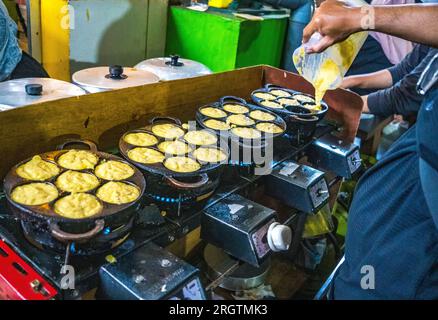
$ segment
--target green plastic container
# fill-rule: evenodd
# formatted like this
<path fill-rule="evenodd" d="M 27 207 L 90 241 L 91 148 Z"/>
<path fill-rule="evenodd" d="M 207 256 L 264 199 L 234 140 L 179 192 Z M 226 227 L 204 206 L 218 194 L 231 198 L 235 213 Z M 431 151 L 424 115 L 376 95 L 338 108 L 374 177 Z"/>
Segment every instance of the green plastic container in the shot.
<path fill-rule="evenodd" d="M 171 7 L 169 16 L 166 49 L 166 54 L 178 54 L 184 58 L 199 61 L 215 72 L 232 70 L 237 68 L 261 64 L 266 64 L 276 67 L 280 66 L 287 24 L 287 18 L 273 19 L 265 19 L 261 21 L 250 21 L 227 14 L 216 12 L 199 12 L 180 7 Z"/>

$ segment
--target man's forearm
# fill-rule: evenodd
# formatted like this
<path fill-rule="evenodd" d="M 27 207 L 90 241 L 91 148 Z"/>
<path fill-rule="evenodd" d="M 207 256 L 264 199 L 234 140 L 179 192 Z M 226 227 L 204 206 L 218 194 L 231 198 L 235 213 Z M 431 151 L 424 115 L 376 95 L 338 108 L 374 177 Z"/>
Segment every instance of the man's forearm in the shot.
<path fill-rule="evenodd" d="M 375 14 L 375 30 L 384 33 L 399 37 L 414 42 L 425 44 L 431 46 L 438 47 L 438 4 L 423 4 L 421 5 L 402 5 L 380 6 L 374 6 Z"/>
<path fill-rule="evenodd" d="M 346 77 L 343 82 L 342 87 L 347 88 L 355 88 L 370 89 L 368 88 L 379 89 L 391 87 L 393 83 L 391 73 L 385 69 L 375 72 L 361 75 L 357 75 Z"/>
<path fill-rule="evenodd" d="M 314 32 L 318 32 L 323 36 L 320 41 L 315 44 L 306 47 L 306 51 L 310 53 L 315 52 L 321 52 L 334 43 L 339 42 L 347 38 L 350 34 L 365 30 L 373 30 L 392 35 L 415 42 L 435 47 L 438 47 L 438 22 L 438 4 L 422 4 L 390 6 L 375 6 L 349 7 L 344 1 L 328 0 L 322 3 L 315 13 L 311 21 L 306 27 L 303 32 L 303 42 L 306 43 L 310 38 Z"/>

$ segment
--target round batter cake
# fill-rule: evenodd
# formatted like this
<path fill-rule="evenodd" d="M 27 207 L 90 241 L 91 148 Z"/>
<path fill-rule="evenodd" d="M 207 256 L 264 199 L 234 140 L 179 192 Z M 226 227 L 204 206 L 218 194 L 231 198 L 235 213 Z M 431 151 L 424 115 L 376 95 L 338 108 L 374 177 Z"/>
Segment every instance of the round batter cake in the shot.
<path fill-rule="evenodd" d="M 152 131 L 156 136 L 161 137 L 167 139 L 176 139 L 182 137 L 184 134 L 184 130 L 173 124 L 169 124 L 168 123 L 164 124 L 159 124 L 155 125 L 152 127 Z"/>
<path fill-rule="evenodd" d="M 190 158 L 186 157 L 172 157 L 165 160 L 164 165 L 166 168 L 172 171 L 180 173 L 185 173 L 194 172 L 200 169 L 201 165 L 194 160 Z"/>
<path fill-rule="evenodd" d="M 247 107 L 237 104 L 227 104 L 223 106 L 223 109 L 231 113 L 238 114 L 243 114 L 249 112 L 249 110 Z"/>
<path fill-rule="evenodd" d="M 276 109 L 282 109 L 283 107 L 283 106 L 276 102 L 272 101 L 265 100 L 265 101 L 260 102 L 260 104 L 266 107 Z"/>
<path fill-rule="evenodd" d="M 282 133 L 284 130 L 279 126 L 273 123 L 264 122 L 262 123 L 258 123 L 256 126 L 257 129 L 263 132 L 268 133 L 275 134 Z"/>
<path fill-rule="evenodd" d="M 213 118 L 223 118 L 227 116 L 227 113 L 222 110 L 218 108 L 212 107 L 205 107 L 200 110 L 201 114 Z"/>
<path fill-rule="evenodd" d="M 233 124 L 240 126 L 248 126 L 256 124 L 254 123 L 256 122 L 252 119 L 244 115 L 238 114 L 240 115 L 235 114 L 237 115 L 232 115 L 227 118 L 227 122 Z"/>
<path fill-rule="evenodd" d="M 219 149 L 215 148 L 214 148 L 202 147 L 204 148 L 199 148 L 195 150 L 193 154 L 197 160 L 204 162 L 213 163 L 221 162 L 227 159 L 227 157 L 226 153 Z"/>
<path fill-rule="evenodd" d="M 272 94 L 268 93 L 260 92 L 258 92 L 254 94 L 254 96 L 260 99 L 265 100 L 272 100 L 276 99 L 276 96 Z"/>
<path fill-rule="evenodd" d="M 70 150 L 59 157 L 57 161 L 60 166 L 67 169 L 74 170 L 78 170 L 93 169 L 99 160 L 98 156 L 91 152 L 82 150 Z"/>
<path fill-rule="evenodd" d="M 119 161 L 109 160 L 110 161 L 105 161 L 100 164 L 96 167 L 94 172 L 96 176 L 102 179 L 107 180 L 122 180 L 127 179 L 134 175 L 135 171 L 131 166 L 125 163 Z"/>
<path fill-rule="evenodd" d="M 162 152 L 169 155 L 183 155 L 188 153 L 192 151 L 192 149 L 187 143 L 180 141 L 176 140 L 174 141 L 165 141 L 161 143 L 158 145 L 158 149 Z"/>
<path fill-rule="evenodd" d="M 214 134 L 209 132 L 205 130 L 200 130 L 196 131 L 189 131 L 184 137 L 184 138 L 188 143 L 201 146 L 214 144 L 217 142 L 217 138 Z"/>
<path fill-rule="evenodd" d="M 232 133 L 239 137 L 246 139 L 256 139 L 261 138 L 261 132 L 255 129 L 251 128 L 240 127 L 236 127 L 231 130 Z"/>
<path fill-rule="evenodd" d="M 282 105 L 296 106 L 300 106 L 301 105 L 299 101 L 295 99 L 291 98 L 282 98 L 277 101 Z"/>
<path fill-rule="evenodd" d="M 16 171 L 17 175 L 24 179 L 28 180 L 43 181 L 47 180 L 59 174 L 60 170 L 57 165 L 47 161 L 42 160 L 41 156 L 34 156 L 31 160 L 24 164 L 18 167 Z"/>
<path fill-rule="evenodd" d="M 204 125 L 209 128 L 211 129 L 218 130 L 229 130 L 230 128 L 229 124 L 225 123 L 227 122 L 211 119 L 204 121 Z"/>
<path fill-rule="evenodd" d="M 99 200 L 93 195 L 85 193 L 75 193 L 64 197 L 55 202 L 54 207 L 54 211 L 59 215 L 71 219 L 79 219 L 88 218 L 96 215 L 102 211 L 103 206 Z"/>
<path fill-rule="evenodd" d="M 92 174 L 82 172 L 74 171 L 69 170 L 61 174 L 56 180 L 56 185 L 60 190 L 72 193 L 85 192 L 92 190 L 99 185 L 99 181 L 97 177 Z"/>
<path fill-rule="evenodd" d="M 289 97 L 292 95 L 288 92 L 280 89 L 274 89 L 268 92 L 271 92 L 269 93 L 275 95 L 277 97 Z"/>
<path fill-rule="evenodd" d="M 107 203 L 119 205 L 129 203 L 134 201 L 138 199 L 140 195 L 140 190 L 136 187 L 132 185 L 126 183 L 120 182 L 109 182 L 99 188 L 96 194 L 99 199 Z"/>
<path fill-rule="evenodd" d="M 137 146 L 146 147 L 155 145 L 158 143 L 158 139 L 154 136 L 151 134 L 143 132 L 139 132 L 135 133 L 130 133 L 128 134 L 124 137 L 124 141 L 132 145 Z"/>
<path fill-rule="evenodd" d="M 165 159 L 164 155 L 160 152 L 154 149 L 137 147 L 128 151 L 128 157 L 132 160 L 137 162 L 147 164 L 160 163 Z"/>
<path fill-rule="evenodd" d="M 311 97 L 305 95 L 301 95 L 297 94 L 299 95 L 294 95 L 293 98 L 301 102 L 310 103 L 315 103 L 315 99 Z"/>
<path fill-rule="evenodd" d="M 261 121 L 273 121 L 277 118 L 275 116 L 269 113 L 261 111 L 262 110 L 256 110 L 251 112 L 250 112 L 249 116 L 254 119 Z"/>
<path fill-rule="evenodd" d="M 59 195 L 57 188 L 53 185 L 48 183 L 31 183 L 29 184 L 22 185 L 14 188 L 11 194 L 11 199 L 15 202 L 24 205 L 30 205 L 30 206 L 46 204 L 56 199 Z"/>

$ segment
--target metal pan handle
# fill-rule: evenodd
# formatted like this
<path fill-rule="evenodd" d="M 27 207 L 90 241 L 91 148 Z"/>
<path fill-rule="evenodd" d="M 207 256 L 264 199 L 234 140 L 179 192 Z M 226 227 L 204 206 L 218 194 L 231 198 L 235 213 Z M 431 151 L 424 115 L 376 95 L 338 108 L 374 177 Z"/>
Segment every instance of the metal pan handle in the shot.
<path fill-rule="evenodd" d="M 270 89 L 274 88 L 283 89 L 281 86 L 269 83 L 265 85 L 265 88 L 269 90 Z"/>
<path fill-rule="evenodd" d="M 297 115 L 292 115 L 290 116 L 289 117 L 289 121 L 292 121 L 306 123 L 316 122 L 320 119 L 318 117 L 311 115 L 305 115 L 302 117 L 301 117 Z"/>
<path fill-rule="evenodd" d="M 168 182 L 175 187 L 183 189 L 193 189 L 201 187 L 205 185 L 209 182 L 209 178 L 207 174 L 206 175 L 205 173 L 200 175 L 200 180 L 196 182 L 191 183 L 187 182 L 183 182 L 176 179 L 172 177 L 168 176 L 165 177 Z"/>
<path fill-rule="evenodd" d="M 82 144 L 88 146 L 90 151 L 95 152 L 99 151 L 98 150 L 97 144 L 90 140 L 74 139 L 67 139 L 66 141 L 59 145 L 57 147 L 58 150 L 64 150 L 68 145 L 75 144 Z"/>
<path fill-rule="evenodd" d="M 49 226 L 52 236 L 56 239 L 62 242 L 84 242 L 96 236 L 104 229 L 105 224 L 104 220 L 99 219 L 95 221 L 95 227 L 91 230 L 87 232 L 79 234 L 74 234 L 66 232 L 61 230 L 57 222 L 53 221 L 49 223 Z"/>
<path fill-rule="evenodd" d="M 220 103 L 222 107 L 226 102 L 232 101 L 237 102 L 244 104 L 247 104 L 246 100 L 245 100 L 242 98 L 234 96 L 225 96 L 221 98 L 220 99 Z"/>
<path fill-rule="evenodd" d="M 170 121 L 180 126 L 182 125 L 182 122 L 178 119 L 173 117 L 167 116 L 158 116 L 153 118 L 148 122 L 152 125 L 153 125 L 157 122 L 162 121 Z"/>

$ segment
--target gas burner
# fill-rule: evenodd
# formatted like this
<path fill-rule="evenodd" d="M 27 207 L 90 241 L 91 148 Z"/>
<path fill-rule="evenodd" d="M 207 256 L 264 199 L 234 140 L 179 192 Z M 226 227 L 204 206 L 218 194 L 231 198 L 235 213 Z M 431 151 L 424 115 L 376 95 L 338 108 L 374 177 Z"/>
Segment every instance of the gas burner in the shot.
<path fill-rule="evenodd" d="M 165 196 L 156 195 L 150 194 L 146 194 L 146 196 L 150 198 L 154 201 L 163 203 L 174 204 L 183 203 L 188 202 L 194 200 L 194 197 L 185 197 L 181 196 L 177 198 Z"/>
<path fill-rule="evenodd" d="M 242 167 L 250 167 L 254 166 L 254 164 L 250 162 L 247 162 L 235 160 L 230 160 L 229 163 L 229 165 L 233 166 Z"/>
<path fill-rule="evenodd" d="M 86 256 L 103 253 L 115 248 L 124 242 L 128 238 L 133 227 L 135 218 L 132 218 L 128 223 L 112 230 L 107 227 L 98 235 L 85 243 L 75 243 L 77 242 L 64 243 L 57 240 L 49 233 L 42 229 L 37 225 L 23 221 L 20 222 L 24 236 L 29 243 L 41 250 L 46 250 L 60 253 L 69 252 L 69 254 L 76 256 Z"/>

